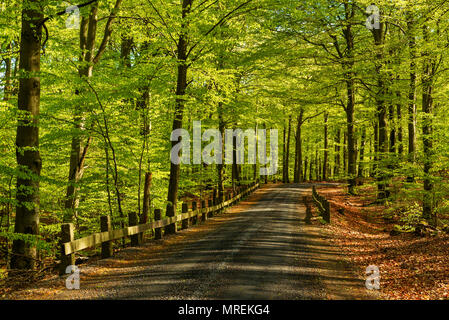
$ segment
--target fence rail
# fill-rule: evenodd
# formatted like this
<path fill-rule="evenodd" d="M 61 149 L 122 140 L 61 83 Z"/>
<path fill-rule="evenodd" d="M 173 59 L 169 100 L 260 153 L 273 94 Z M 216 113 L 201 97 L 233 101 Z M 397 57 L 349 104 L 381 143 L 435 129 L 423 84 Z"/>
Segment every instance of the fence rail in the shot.
<path fill-rule="evenodd" d="M 133 244 L 140 244 L 139 236 L 144 232 L 151 229 L 155 229 L 156 238 L 161 238 L 162 234 L 162 228 L 182 221 L 183 228 L 189 227 L 189 220 L 194 219 L 197 221 L 199 216 L 202 221 L 206 221 L 208 216 L 212 216 L 214 212 L 219 211 L 228 206 L 234 203 L 243 197 L 249 194 L 259 187 L 259 183 L 252 183 L 247 188 L 239 187 L 236 195 L 232 197 L 232 192 L 224 194 L 224 201 L 214 205 L 211 200 L 207 201 L 208 205 L 206 208 L 206 201 L 201 199 L 201 209 L 196 209 L 197 202 L 193 201 L 193 210 L 188 211 L 187 204 L 183 204 L 183 213 L 172 217 L 167 217 L 160 220 L 160 209 L 155 209 L 155 221 L 149 223 L 136 225 L 116 230 L 112 230 L 110 216 L 104 216 L 100 217 L 101 229 L 102 232 L 97 233 L 78 239 L 74 240 L 74 224 L 68 223 L 61 225 L 61 257 L 60 272 L 64 273 L 67 266 L 75 264 L 75 260 L 74 253 L 89 248 L 102 244 L 102 258 L 108 257 L 112 255 L 112 241 L 131 236 Z M 130 216 L 130 221 L 138 221 L 135 212 L 133 217 Z M 214 202 L 216 202 L 216 198 L 214 193 Z"/>
<path fill-rule="evenodd" d="M 320 212 L 321 217 L 322 215 L 323 220 L 327 222 L 328 223 L 330 223 L 330 203 L 322 196 L 317 192 L 315 186 L 313 186 L 312 189 L 312 198 L 314 203 Z"/>

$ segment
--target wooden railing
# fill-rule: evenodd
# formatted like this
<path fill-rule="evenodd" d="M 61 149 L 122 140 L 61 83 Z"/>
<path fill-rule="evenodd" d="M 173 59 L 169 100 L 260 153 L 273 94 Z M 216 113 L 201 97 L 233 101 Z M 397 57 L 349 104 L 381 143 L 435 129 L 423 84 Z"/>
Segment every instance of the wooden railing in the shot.
<path fill-rule="evenodd" d="M 127 237 L 131 237 L 131 245 L 139 245 L 142 241 L 142 236 L 144 232 L 151 229 L 155 229 L 155 239 L 162 239 L 162 228 L 182 221 L 182 229 L 188 228 L 191 223 L 196 224 L 199 218 L 204 221 L 215 213 L 233 204 L 243 197 L 249 194 L 259 187 L 259 183 L 253 183 L 246 187 L 238 187 L 235 196 L 232 191 L 223 194 L 223 202 L 215 204 L 213 200 L 208 200 L 206 207 L 206 200 L 201 200 L 201 208 L 197 210 L 197 202 L 192 200 L 192 210 L 188 212 L 188 207 L 187 203 L 183 203 L 182 208 L 182 213 L 178 215 L 161 219 L 161 209 L 155 209 L 154 213 L 155 221 L 144 224 L 137 224 L 137 214 L 133 213 L 129 215 L 130 226 L 122 229 L 112 230 L 110 216 L 101 216 L 100 219 L 101 232 L 97 233 L 78 239 L 74 240 L 74 225 L 71 223 L 61 224 L 61 259 L 60 270 L 61 274 L 65 273 L 66 266 L 75 265 L 75 258 L 74 253 L 101 244 L 101 257 L 106 258 L 112 256 L 113 252 L 112 247 L 112 241 Z"/>
<path fill-rule="evenodd" d="M 312 198 L 314 203 L 320 212 L 321 217 L 322 215 L 323 220 L 327 222 L 328 223 L 330 223 L 330 204 L 325 198 L 318 194 L 314 185 L 312 188 Z"/>

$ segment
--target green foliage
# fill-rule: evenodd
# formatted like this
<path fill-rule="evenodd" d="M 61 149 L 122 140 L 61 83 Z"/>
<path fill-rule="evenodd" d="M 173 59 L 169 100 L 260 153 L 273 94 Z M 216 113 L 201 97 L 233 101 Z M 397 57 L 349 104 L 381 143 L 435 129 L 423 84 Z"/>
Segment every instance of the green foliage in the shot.
<path fill-rule="evenodd" d="M 422 219 L 422 206 L 416 203 L 414 203 L 414 204 L 406 208 L 406 210 L 402 213 L 400 218 L 399 221 L 402 225 L 396 225 L 394 226 L 395 230 L 397 230 L 403 232 L 414 232 L 418 224 L 427 224 L 427 222 L 426 221 Z"/>
<path fill-rule="evenodd" d="M 152 172 L 150 219 L 155 208 L 165 209 L 170 166 L 170 140 L 176 100 L 181 97 L 175 95 L 178 72 L 177 42 L 182 34 L 188 34 L 188 71 L 183 126 L 191 132 L 193 120 L 201 120 L 204 128 L 217 128 L 221 122 L 228 128 L 278 128 L 281 140 L 290 115 L 292 119 L 288 169 L 292 177 L 296 153 L 297 118 L 301 112 L 306 120 L 301 125 L 302 169 L 315 180 L 324 164 L 324 151 L 328 154 L 327 164 L 333 180 L 348 179 L 348 144 L 347 91 L 348 73 L 354 81 L 355 112 L 353 124 L 358 166 L 361 180 L 371 178 L 372 183 L 385 183 L 390 192 L 388 216 L 401 218 L 401 227 L 408 231 L 422 218 L 419 214 L 422 198 L 430 196 L 434 213 L 443 218 L 448 214 L 448 168 L 449 158 L 448 101 L 446 33 L 449 23 L 447 5 L 433 0 L 406 2 L 378 1 L 383 21 L 387 25 L 384 44 L 376 49 L 372 32 L 365 27 L 367 1 L 341 1 L 327 0 L 193 1 L 192 12 L 183 19 L 180 1 L 156 1 L 124 0 L 113 26 L 112 33 L 102 56 L 94 66 L 91 77 L 80 76 L 80 70 L 90 64 L 80 58 L 80 30 L 65 28 L 65 15 L 54 17 L 46 22 L 49 37 L 41 57 L 41 99 L 39 120 L 40 150 L 43 165 L 40 180 L 41 239 L 48 239 L 47 248 L 55 249 L 60 225 L 66 216 L 73 216 L 77 238 L 99 230 L 100 215 L 111 214 L 115 228 L 127 224 L 127 212 L 142 213 L 145 172 Z M 1 1 L 0 6 L 0 231 L 9 243 L 18 236 L 13 233 L 17 178 L 27 177 L 27 172 L 17 169 L 15 143 L 17 120 L 30 116 L 17 111 L 18 80 L 23 76 L 18 61 L 20 31 L 21 1 Z M 203 195 L 218 184 L 217 165 L 181 166 L 179 195 Z M 422 113 L 423 74 L 426 52 L 439 61 L 433 83 L 434 113 Z M 414 63 L 417 75 L 414 105 L 416 109 L 416 151 L 413 158 L 407 154 L 408 141 L 410 73 Z M 72 143 L 77 141 L 82 148 L 88 145 L 82 177 L 77 181 L 68 181 Z M 387 138 L 395 137 L 395 145 L 386 153 L 378 152 L 379 99 L 387 110 Z M 107 21 L 115 1 L 98 1 L 98 22 L 94 46 L 94 54 L 102 42 Z M 422 123 L 432 120 L 432 153 L 424 153 Z M 415 25 L 416 56 L 412 58 L 409 46 L 407 16 L 410 12 Z M 77 187 L 77 210 L 66 209 L 66 193 L 69 186 Z M 45 16 L 51 16 L 62 9 L 61 2 L 43 1 Z M 345 47 L 345 31 L 349 24 L 353 28 L 354 46 L 350 54 Z M 241 182 L 253 180 L 254 166 L 241 165 Z M 233 185 L 231 165 L 224 165 L 223 183 L 226 188 Z M 328 147 L 324 142 L 323 112 L 328 114 Z M 81 7 L 81 18 L 88 19 L 92 6 Z M 422 32 L 426 22 L 429 27 L 429 40 L 425 41 Z M 423 191 L 423 182 L 432 181 L 432 191 Z M 414 202 L 419 203 L 400 214 L 400 209 Z M 428 160 L 433 166 L 425 174 L 424 165 Z M 378 79 L 383 79 L 385 91 L 380 90 Z M 354 8 L 354 15 L 347 15 L 348 8 Z M 7 60 L 12 68 L 7 76 Z M 414 177 L 413 182 L 407 182 L 406 177 Z M 25 237 L 26 241 L 43 242 Z M 12 89 L 6 92 L 7 81 Z M 379 49 L 383 57 L 375 56 Z M 360 156 L 363 141 L 364 155 Z M 399 142 L 399 128 L 403 138 Z M 280 142 L 279 151 L 285 146 Z"/>

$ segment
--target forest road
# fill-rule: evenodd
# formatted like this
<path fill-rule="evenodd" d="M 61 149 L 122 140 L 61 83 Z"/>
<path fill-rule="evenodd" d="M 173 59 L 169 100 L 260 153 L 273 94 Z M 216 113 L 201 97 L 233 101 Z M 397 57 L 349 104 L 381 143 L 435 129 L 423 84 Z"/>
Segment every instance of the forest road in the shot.
<path fill-rule="evenodd" d="M 240 206 L 246 201 L 251 203 L 237 213 L 232 213 L 212 231 L 199 235 L 197 239 L 185 242 L 180 247 L 176 244 L 166 246 L 157 256 L 138 253 L 141 247 L 124 249 L 129 251 L 136 250 L 135 256 L 140 255 L 139 263 L 134 264 L 118 254 L 112 258 L 101 260 L 97 266 L 80 265 L 81 273 L 80 290 L 60 289 L 53 299 L 237 299 L 374 299 L 375 297 L 366 289 L 364 280 L 356 276 L 338 249 L 333 247 L 324 232 L 322 226 L 304 224 L 305 208 L 301 201 L 303 195 L 310 192 L 311 184 L 271 184 L 257 191 L 236 207 Z M 229 214 L 225 213 L 215 217 L 202 225 L 206 225 Z M 188 233 L 199 227 L 190 228 L 179 233 Z M 126 257 L 133 257 L 132 253 L 128 252 Z"/>

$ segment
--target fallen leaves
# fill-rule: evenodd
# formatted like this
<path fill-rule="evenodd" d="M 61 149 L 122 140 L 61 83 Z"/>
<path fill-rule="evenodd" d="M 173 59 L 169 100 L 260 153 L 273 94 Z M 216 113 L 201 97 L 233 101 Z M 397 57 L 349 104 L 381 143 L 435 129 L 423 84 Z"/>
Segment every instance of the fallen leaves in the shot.
<path fill-rule="evenodd" d="M 326 227 L 331 235 L 331 239 L 343 250 L 363 276 L 366 267 L 373 264 L 379 267 L 381 275 L 381 294 L 386 299 L 410 300 L 449 299 L 449 236 L 443 235 L 436 237 L 418 237 L 412 234 L 402 234 L 395 236 L 390 236 L 389 232 L 393 227 L 393 223 L 381 219 L 380 213 L 385 209 L 378 205 L 367 205 L 374 200 L 369 197 L 371 190 L 365 187 L 362 196 L 349 196 L 345 194 L 343 188 L 323 188 L 318 191 L 331 202 L 331 218 L 332 224 Z M 338 213 L 338 209 L 344 209 L 344 215 Z"/>

